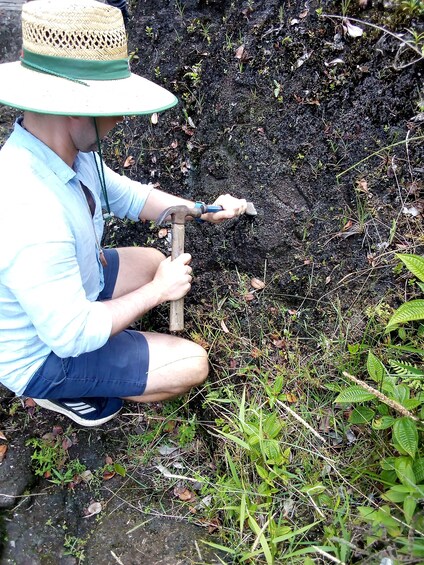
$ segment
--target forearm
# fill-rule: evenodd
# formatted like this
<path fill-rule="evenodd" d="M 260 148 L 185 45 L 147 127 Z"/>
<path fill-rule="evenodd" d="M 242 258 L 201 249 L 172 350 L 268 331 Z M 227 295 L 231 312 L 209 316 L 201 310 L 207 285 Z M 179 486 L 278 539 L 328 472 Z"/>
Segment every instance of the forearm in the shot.
<path fill-rule="evenodd" d="M 164 210 L 169 207 L 179 205 L 186 205 L 191 208 L 194 204 L 194 202 L 174 195 L 169 194 L 157 189 L 152 189 L 139 216 L 141 220 L 156 220 Z"/>
<path fill-rule="evenodd" d="M 157 189 L 152 189 L 139 216 L 140 220 L 155 220 L 169 207 L 180 205 L 185 205 L 189 208 L 193 207 L 195 203 L 193 201 L 181 198 L 164 192 Z M 201 218 L 206 221 L 216 223 L 238 216 L 246 212 L 246 200 L 235 198 L 228 194 L 217 197 L 213 204 L 221 206 L 222 210 L 217 212 L 203 214 Z M 191 219 L 188 215 L 187 219 Z"/>
<path fill-rule="evenodd" d="M 126 329 L 137 320 L 143 316 L 147 312 L 155 307 L 164 301 L 156 284 L 151 282 L 136 290 L 118 298 L 102 302 L 105 308 L 109 311 L 112 321 L 111 335 L 114 335 Z"/>

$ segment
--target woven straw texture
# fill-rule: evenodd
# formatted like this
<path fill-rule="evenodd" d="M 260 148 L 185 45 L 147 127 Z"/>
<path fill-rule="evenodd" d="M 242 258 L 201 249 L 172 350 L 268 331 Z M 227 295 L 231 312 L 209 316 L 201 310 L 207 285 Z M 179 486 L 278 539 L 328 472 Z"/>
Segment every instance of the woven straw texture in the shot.
<path fill-rule="evenodd" d="M 125 28 L 120 10 L 93 0 L 40 0 L 24 4 L 22 12 L 22 26 L 23 48 L 37 54 L 77 59 L 105 61 L 119 59 L 124 59 L 128 57 Z M 83 5 L 85 10 L 80 10 Z"/>

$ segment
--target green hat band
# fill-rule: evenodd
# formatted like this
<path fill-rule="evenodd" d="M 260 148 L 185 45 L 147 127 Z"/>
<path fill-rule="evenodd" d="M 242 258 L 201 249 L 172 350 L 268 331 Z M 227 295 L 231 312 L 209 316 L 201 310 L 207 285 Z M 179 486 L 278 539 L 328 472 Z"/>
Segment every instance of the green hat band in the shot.
<path fill-rule="evenodd" d="M 30 69 L 78 82 L 86 80 L 117 80 L 127 78 L 131 76 L 128 59 L 118 59 L 105 61 L 76 59 L 36 54 L 23 48 L 22 55 L 20 59 L 22 65 Z"/>

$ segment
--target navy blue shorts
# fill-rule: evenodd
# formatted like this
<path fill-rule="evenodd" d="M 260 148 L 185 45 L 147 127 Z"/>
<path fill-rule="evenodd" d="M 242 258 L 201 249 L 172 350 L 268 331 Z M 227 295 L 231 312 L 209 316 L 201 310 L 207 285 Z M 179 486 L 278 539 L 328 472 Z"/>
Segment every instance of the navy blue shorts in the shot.
<path fill-rule="evenodd" d="M 62 359 L 52 352 L 43 364 L 32 377 L 23 394 L 28 397 L 53 399 L 95 397 L 120 397 L 137 396 L 143 394 L 146 386 L 149 362 L 149 351 L 146 338 L 138 331 L 126 330 L 110 338 L 102 348 L 79 356 Z M 112 296 L 119 270 L 119 255 L 115 249 L 105 250 L 107 265 L 104 269 L 105 285 L 97 300 L 109 300 Z"/>

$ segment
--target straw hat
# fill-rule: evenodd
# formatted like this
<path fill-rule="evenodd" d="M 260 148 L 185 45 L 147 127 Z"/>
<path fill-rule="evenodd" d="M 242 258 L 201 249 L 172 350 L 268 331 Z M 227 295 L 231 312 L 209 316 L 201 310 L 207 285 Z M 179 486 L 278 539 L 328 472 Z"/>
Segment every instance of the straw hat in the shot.
<path fill-rule="evenodd" d="M 23 51 L 20 61 L 0 64 L 0 103 L 21 109 L 42 113 L 79 116 L 111 116 L 144 114 L 162 111 L 175 105 L 178 101 L 172 93 L 146 79 L 131 73 L 129 69 L 126 34 L 121 11 L 117 8 L 92 0 L 35 0 L 22 6 L 22 20 Z"/>

